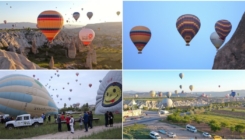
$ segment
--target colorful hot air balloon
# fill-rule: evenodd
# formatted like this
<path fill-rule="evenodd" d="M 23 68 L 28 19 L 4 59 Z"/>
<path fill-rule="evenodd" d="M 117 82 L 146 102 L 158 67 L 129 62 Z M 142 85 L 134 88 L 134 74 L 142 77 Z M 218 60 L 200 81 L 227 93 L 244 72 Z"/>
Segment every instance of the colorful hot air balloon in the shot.
<path fill-rule="evenodd" d="M 180 73 L 179 76 L 181 79 L 185 76 L 184 75 L 183 73 Z"/>
<path fill-rule="evenodd" d="M 189 88 L 191 91 L 193 90 L 194 86 L 192 85 L 190 85 Z"/>
<path fill-rule="evenodd" d="M 120 15 L 120 11 L 118 11 L 115 13 L 119 16 Z"/>
<path fill-rule="evenodd" d="M 93 14 L 92 12 L 88 12 L 87 15 L 87 16 L 89 19 L 90 20 L 92 18 Z"/>
<path fill-rule="evenodd" d="M 62 15 L 58 12 L 57 11 L 47 10 L 49 11 L 44 11 L 41 13 L 39 15 L 37 19 L 38 27 L 45 36 L 50 43 L 57 35 L 60 31 L 63 26 L 63 22 L 64 22 Z"/>
<path fill-rule="evenodd" d="M 151 33 L 150 29 L 144 26 L 136 26 L 132 28 L 130 32 L 130 37 L 132 41 L 136 47 L 139 52 L 138 53 L 138 54 L 142 54 L 142 51 L 149 41 L 151 37 Z"/>
<path fill-rule="evenodd" d="M 93 40 L 95 36 L 95 33 L 92 29 L 84 28 L 79 32 L 79 37 L 82 42 L 84 46 L 88 46 Z"/>
<path fill-rule="evenodd" d="M 222 47 L 222 43 L 223 44 L 225 40 L 222 40 L 216 32 L 214 32 L 210 35 L 210 39 L 212 43 L 218 51 L 219 47 L 220 48 L 221 45 Z"/>
<path fill-rule="evenodd" d="M 221 38 L 219 39 L 225 40 L 225 39 L 228 35 L 230 32 L 232 28 L 232 24 L 227 20 L 220 20 L 216 22 L 215 26 L 215 30 L 219 36 Z"/>
<path fill-rule="evenodd" d="M 181 16 L 177 19 L 176 26 L 178 31 L 181 35 L 185 41 L 186 42 L 186 46 L 190 46 L 190 44 L 189 44 L 194 37 L 198 32 L 200 28 L 201 24 L 199 18 L 194 15 L 188 14 L 186 14 Z"/>
<path fill-rule="evenodd" d="M 73 17 L 77 22 L 77 20 L 80 16 L 80 13 L 79 12 L 75 12 L 73 13 Z"/>
<path fill-rule="evenodd" d="M 89 87 L 93 86 L 91 85 L 93 84 L 89 84 Z"/>

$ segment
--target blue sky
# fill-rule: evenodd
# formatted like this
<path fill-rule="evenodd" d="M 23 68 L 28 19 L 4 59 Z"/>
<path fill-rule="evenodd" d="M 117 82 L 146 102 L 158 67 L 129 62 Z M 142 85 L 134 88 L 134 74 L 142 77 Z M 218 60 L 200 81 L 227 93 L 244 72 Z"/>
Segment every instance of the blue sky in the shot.
<path fill-rule="evenodd" d="M 80 103 L 80 105 L 87 103 L 92 104 L 90 105 L 95 105 L 96 101 L 97 91 L 99 87 L 100 83 L 99 80 L 102 80 L 109 71 L 87 71 L 85 70 L 81 71 L 71 70 L 73 71 L 65 70 L 59 70 L 58 73 L 61 76 L 57 77 L 56 74 L 55 76 L 56 70 L 42 70 L 38 71 L 26 70 L 10 70 L 6 71 L 1 71 L 0 74 L 0 78 L 2 78 L 8 75 L 15 74 L 21 74 L 26 75 L 32 77 L 35 75 L 35 79 L 39 78 L 39 82 L 43 84 L 44 86 L 47 84 L 46 88 L 53 97 L 54 100 L 56 104 L 59 108 L 64 106 L 64 102 L 68 105 L 72 105 L 74 103 Z M 90 82 L 92 85 L 91 89 L 89 86 Z M 78 71 L 79 75 L 77 77 L 76 74 Z M 71 101 L 68 100 L 69 97 L 71 97 Z M 57 98 L 56 96 L 58 93 L 59 97 Z M 70 92 L 70 89 L 72 89 L 72 92 Z M 50 79 L 52 80 L 50 82 L 49 79 Z M 62 101 L 59 99 L 62 98 Z M 53 78 L 51 79 L 51 75 Z M 76 79 L 78 80 L 76 83 Z M 69 81 L 69 85 L 67 84 Z M 49 85 L 51 86 L 49 89 Z M 64 91 L 63 87 L 65 87 Z"/>
<path fill-rule="evenodd" d="M 115 22 L 122 21 L 122 17 L 121 15 L 117 16 L 115 12 L 119 11 L 122 13 L 122 2 L 119 0 L 105 0 L 101 1 L 95 0 L 83 0 L 79 1 L 0 1 L 0 10 L 1 8 L 0 16 L 0 20 L 3 24 L 3 20 L 7 20 L 9 22 L 31 22 L 36 23 L 37 18 L 40 13 L 46 10 L 55 10 L 61 13 L 62 14 L 65 21 L 69 18 L 73 20 L 70 21 L 75 21 L 72 15 L 75 11 L 80 13 L 80 17 L 77 22 L 71 23 L 71 25 L 76 25 L 80 24 L 84 25 L 89 23 L 110 22 Z M 90 21 L 87 17 L 87 12 L 93 12 L 93 16 Z M 110 7 L 107 6 L 110 5 L 114 5 Z M 83 11 L 80 9 L 83 8 Z M 5 4 L 8 3 L 8 5 Z M 12 8 L 9 7 L 12 6 Z"/>
<path fill-rule="evenodd" d="M 123 19 L 123 67 L 125 69 L 212 69 L 214 58 L 217 52 L 210 40 L 210 36 L 215 30 L 214 26 L 217 21 L 223 19 L 229 20 L 232 24 L 232 29 L 225 42 L 223 45 L 230 39 L 236 29 L 241 18 L 245 10 L 244 5 L 245 5 L 245 1 L 235 2 L 197 2 L 193 1 L 183 2 L 175 2 L 177 1 L 169 2 L 158 1 L 152 2 L 138 2 L 128 1 L 123 3 L 123 12 L 124 10 Z M 192 14 L 197 16 L 201 22 L 201 27 L 199 31 L 190 43 L 190 46 L 185 46 L 186 43 L 177 30 L 176 25 L 176 21 L 182 14 Z M 152 35 L 150 40 L 140 56 L 131 40 L 129 34 L 130 30 L 135 26 L 139 26 L 140 25 L 148 27 L 151 31 Z"/>
<path fill-rule="evenodd" d="M 190 93 L 189 85 L 193 85 L 194 87 L 193 92 L 202 92 L 215 91 L 219 92 L 230 90 L 240 90 L 245 89 L 244 85 L 245 73 L 244 71 L 200 71 L 202 70 L 196 71 L 185 71 L 173 70 L 171 71 L 123 71 L 123 91 L 130 91 L 128 90 L 148 92 L 152 90 L 166 92 L 168 91 L 173 92 L 176 90 L 179 92 L 183 90 Z M 184 75 L 183 79 L 180 80 L 179 73 L 183 73 Z M 182 90 L 180 90 L 179 85 L 182 85 Z M 217 86 L 221 86 L 220 88 Z"/>

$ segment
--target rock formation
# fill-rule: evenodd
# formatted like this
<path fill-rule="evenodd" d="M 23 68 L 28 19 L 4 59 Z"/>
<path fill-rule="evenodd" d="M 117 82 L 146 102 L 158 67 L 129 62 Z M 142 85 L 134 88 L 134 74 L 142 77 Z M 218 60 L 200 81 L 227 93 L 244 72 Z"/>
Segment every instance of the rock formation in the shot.
<path fill-rule="evenodd" d="M 240 22 L 236 30 L 231 38 L 217 53 L 214 60 L 213 69 L 245 69 L 245 28 L 245 13 L 244 13 Z"/>
<path fill-rule="evenodd" d="M 52 56 L 49 63 L 49 68 L 52 69 L 54 68 L 54 61 L 53 56 Z"/>
<path fill-rule="evenodd" d="M 0 51 L 0 69 L 42 69 L 39 66 L 34 63 L 33 63 L 30 61 L 24 56 L 23 55 L 12 52 L 1 50 Z"/>
<path fill-rule="evenodd" d="M 36 44 L 36 42 L 35 38 L 33 38 L 32 42 L 32 46 L 31 50 L 32 48 L 32 53 L 35 54 L 39 53 L 38 52 Z"/>
<path fill-rule="evenodd" d="M 68 49 L 68 57 L 71 58 L 75 58 L 76 56 L 76 50 L 75 43 L 73 40 L 70 44 L 70 45 Z"/>

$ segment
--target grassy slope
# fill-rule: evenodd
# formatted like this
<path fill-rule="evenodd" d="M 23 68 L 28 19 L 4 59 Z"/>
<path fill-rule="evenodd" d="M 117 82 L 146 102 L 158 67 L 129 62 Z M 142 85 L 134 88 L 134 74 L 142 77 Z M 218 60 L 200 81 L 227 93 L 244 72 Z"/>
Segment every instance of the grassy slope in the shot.
<path fill-rule="evenodd" d="M 104 132 L 94 133 L 92 135 L 85 137 L 80 138 L 83 139 L 122 139 L 122 128 L 120 128 L 122 127 L 118 128 L 102 131 Z"/>
<path fill-rule="evenodd" d="M 150 130 L 146 128 L 146 126 L 142 124 L 134 124 L 136 125 L 128 126 L 123 128 L 123 138 L 126 139 L 150 139 L 149 132 L 150 134 Z"/>

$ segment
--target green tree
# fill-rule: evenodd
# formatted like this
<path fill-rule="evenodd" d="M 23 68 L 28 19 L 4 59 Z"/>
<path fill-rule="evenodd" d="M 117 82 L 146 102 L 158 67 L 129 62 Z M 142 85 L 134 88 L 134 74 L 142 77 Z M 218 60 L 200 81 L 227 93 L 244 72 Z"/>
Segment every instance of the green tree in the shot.
<path fill-rule="evenodd" d="M 64 103 L 64 107 L 65 109 L 67 105 L 65 104 L 67 103 Z"/>
<path fill-rule="evenodd" d="M 213 132 L 217 132 L 217 131 L 221 130 L 221 128 L 220 123 L 219 125 L 216 121 L 215 123 L 212 123 L 211 122 L 210 127 Z"/>
<path fill-rule="evenodd" d="M 233 136 L 233 132 L 235 131 L 235 127 L 233 125 L 232 127 L 231 125 L 230 130 L 232 133 L 232 138 Z"/>
<path fill-rule="evenodd" d="M 221 127 L 229 127 L 229 123 L 225 122 L 221 122 Z"/>
<path fill-rule="evenodd" d="M 235 126 L 235 131 L 240 133 L 240 134 L 244 132 L 245 130 L 245 126 L 240 124 L 239 124 Z"/>

